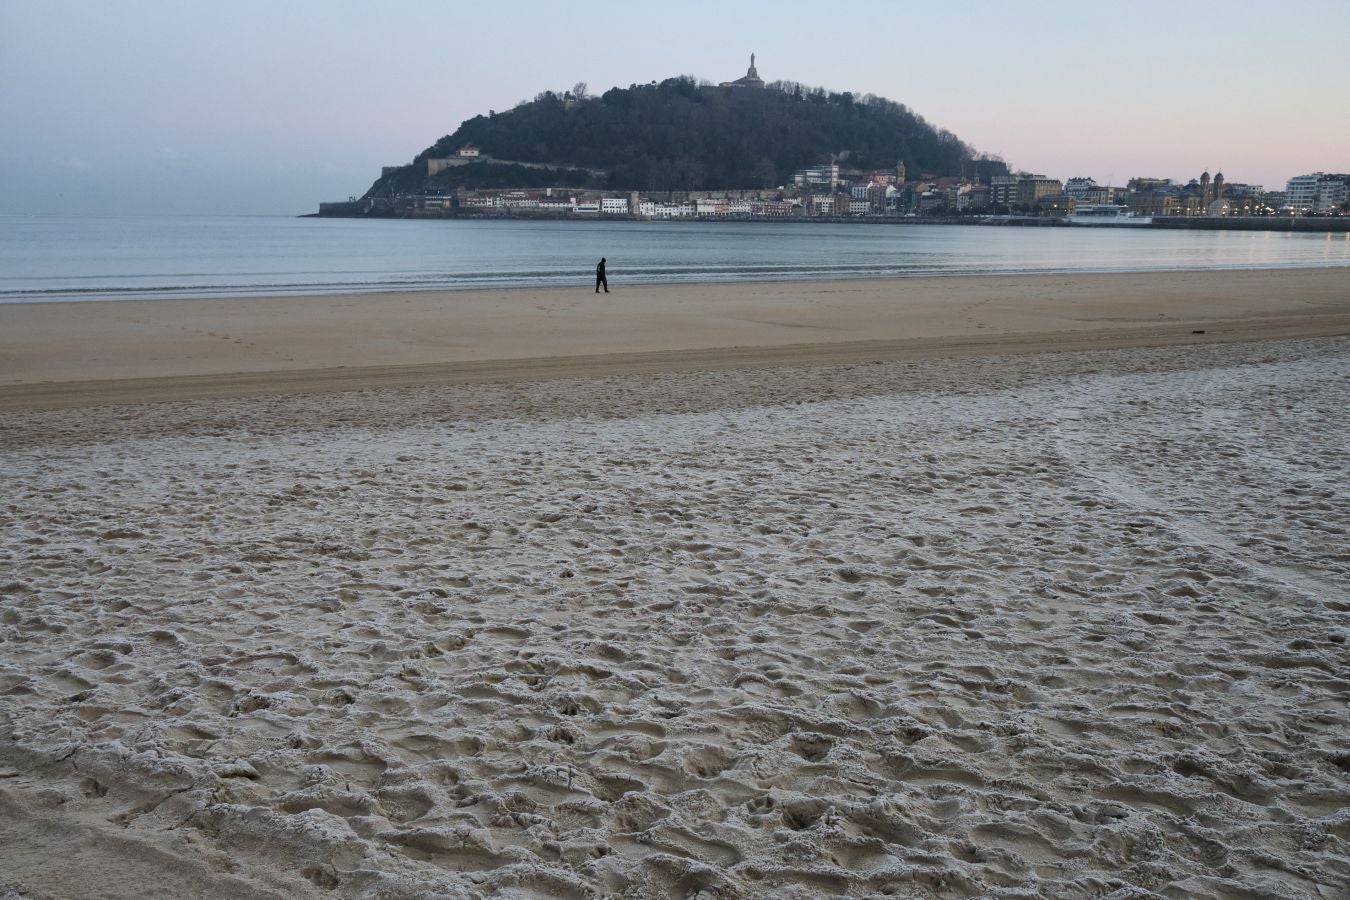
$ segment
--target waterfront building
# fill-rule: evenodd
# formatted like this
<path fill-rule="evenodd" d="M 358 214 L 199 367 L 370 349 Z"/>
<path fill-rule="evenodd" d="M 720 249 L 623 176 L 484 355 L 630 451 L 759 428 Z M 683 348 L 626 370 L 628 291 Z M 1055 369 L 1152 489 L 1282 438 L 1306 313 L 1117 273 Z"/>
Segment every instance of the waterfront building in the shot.
<path fill-rule="evenodd" d="M 1262 208 L 1262 197 L 1264 190 L 1262 186 L 1237 183 L 1229 183 L 1226 188 L 1224 200 L 1229 204 L 1229 211 L 1225 214 L 1245 216 L 1263 214 L 1267 211 Z"/>
<path fill-rule="evenodd" d="M 1330 175 L 1320 172 L 1311 174 L 1296 176 L 1287 182 L 1286 191 L 1286 206 L 1297 214 L 1329 213 L 1339 211 L 1347 201 L 1348 187 L 1347 183 L 1350 179 L 1349 175 Z"/>
<path fill-rule="evenodd" d="M 799 202 L 793 201 L 761 201 L 751 203 L 751 212 L 753 216 L 772 218 L 786 218 L 799 214 L 801 207 Z"/>
<path fill-rule="evenodd" d="M 1173 185 L 1171 179 L 1145 177 L 1134 177 L 1127 182 L 1126 189 L 1130 194 L 1166 188 L 1170 188 Z"/>
<path fill-rule="evenodd" d="M 1284 209 L 1288 204 L 1288 194 L 1284 191 L 1268 191 L 1261 194 L 1260 202 L 1262 206 L 1273 211 L 1278 211 Z"/>
<path fill-rule="evenodd" d="M 990 190 L 990 203 L 994 206 L 998 206 L 1011 208 L 1017 201 L 1017 186 L 1019 179 L 1017 175 L 996 175 L 991 177 Z"/>
<path fill-rule="evenodd" d="M 1203 196 L 1202 192 L 1183 190 L 1177 197 L 1178 205 L 1175 214 L 1186 216 L 1200 216 L 1205 214 L 1208 205 Z"/>
<path fill-rule="evenodd" d="M 1064 193 L 1080 203 L 1089 204 L 1107 204 L 1114 201 L 1116 190 L 1108 186 L 1098 185 L 1092 177 L 1075 177 L 1069 179 L 1065 182 Z"/>
<path fill-rule="evenodd" d="M 902 202 L 903 192 L 903 186 L 889 185 L 885 189 L 883 202 L 885 211 L 892 213 L 897 213 Z"/>
<path fill-rule="evenodd" d="M 832 192 L 838 189 L 840 178 L 840 170 L 836 162 L 825 165 L 810 167 L 793 174 L 793 183 L 799 187 L 808 188 L 827 188 Z"/>
<path fill-rule="evenodd" d="M 1319 172 L 1307 175 L 1296 176 L 1288 180 L 1286 187 L 1286 205 L 1298 214 L 1312 211 L 1315 206 L 1320 181 L 1324 177 L 1324 173 Z"/>
<path fill-rule="evenodd" d="M 1154 185 L 1142 190 L 1131 191 L 1128 197 L 1127 204 L 1132 212 L 1137 216 L 1146 217 L 1169 216 L 1178 214 L 1180 204 L 1169 183 L 1163 183 L 1156 179 Z"/>
<path fill-rule="evenodd" d="M 539 199 L 537 195 L 532 196 L 526 191 L 508 191 L 500 196 L 498 205 L 506 209 L 537 209 L 539 205 Z"/>
<path fill-rule="evenodd" d="M 886 200 L 889 192 L 894 191 L 894 186 L 887 184 L 881 184 L 873 183 L 867 190 L 866 198 L 870 206 L 870 211 L 874 214 L 884 214 L 886 210 Z"/>
<path fill-rule="evenodd" d="M 1073 214 L 1078 204 L 1077 199 L 1065 193 L 1055 193 L 1041 196 L 1036 203 L 1037 209 L 1041 214 L 1056 217 L 1061 217 Z"/>
<path fill-rule="evenodd" d="M 1085 196 L 1090 192 L 1096 189 L 1097 185 L 1094 178 L 1089 177 L 1071 177 L 1064 182 L 1064 193 L 1075 198 L 1080 198 Z"/>
<path fill-rule="evenodd" d="M 571 198 L 555 197 L 548 197 L 539 199 L 538 204 L 540 209 L 545 211 L 562 213 L 571 212 L 574 208 L 574 202 Z"/>
<path fill-rule="evenodd" d="M 1350 177 L 1327 177 L 1320 183 L 1316 203 L 1316 208 L 1319 213 L 1333 213 L 1342 211 L 1350 197 Z"/>
<path fill-rule="evenodd" d="M 918 194 L 914 208 L 921 213 L 927 213 L 935 211 L 945 205 L 945 197 L 940 193 L 933 190 L 926 190 Z"/>
<path fill-rule="evenodd" d="M 954 179 L 940 179 L 934 192 L 939 201 L 938 205 L 952 211 L 958 211 L 964 209 L 969 205 L 970 193 L 972 185 L 968 183 L 949 183 L 958 180 Z"/>
<path fill-rule="evenodd" d="M 629 213 L 629 198 L 610 198 L 606 197 L 601 199 L 600 204 L 600 212 L 609 215 L 625 215 Z"/>
<path fill-rule="evenodd" d="M 1043 196 L 1063 193 L 1063 184 L 1057 179 L 1052 179 L 1042 175 L 1029 175 L 1018 178 L 1016 189 L 1016 198 L 1015 205 L 1029 209 L 1035 207 Z"/>

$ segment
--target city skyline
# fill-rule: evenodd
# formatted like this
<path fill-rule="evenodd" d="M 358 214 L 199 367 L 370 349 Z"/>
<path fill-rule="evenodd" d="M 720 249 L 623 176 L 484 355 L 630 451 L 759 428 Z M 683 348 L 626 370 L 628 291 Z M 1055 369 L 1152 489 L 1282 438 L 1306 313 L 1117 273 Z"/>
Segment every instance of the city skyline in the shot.
<path fill-rule="evenodd" d="M 918 4 L 859 3 L 820 21 L 818 4 L 685 4 L 678 16 L 606 3 L 516 4 L 463 8 L 406 1 L 374 8 L 354 3 L 295 2 L 280 8 L 249 0 L 218 9 L 143 0 L 110 7 L 81 0 L 54 4 L 15 0 L 0 7 L 0 116 L 19 125 L 0 152 L 0 213 L 163 211 L 302 213 L 322 200 L 363 193 L 385 165 L 401 164 L 468 118 L 583 81 L 594 91 L 685 74 L 715 82 L 741 76 L 753 51 L 761 77 L 888 97 L 1020 170 L 1119 185 L 1138 175 L 1186 180 L 1205 170 L 1273 190 L 1299 174 L 1350 170 L 1350 126 L 1336 99 L 1348 65 L 1336 38 L 1350 31 L 1350 4 L 1304 0 L 1238 19 L 1220 2 L 1138 3 L 1127 9 L 1045 1 L 1017 11 L 979 1 L 933 18 Z M 1303 34 L 1297 56 L 1275 41 L 1280 30 Z"/>

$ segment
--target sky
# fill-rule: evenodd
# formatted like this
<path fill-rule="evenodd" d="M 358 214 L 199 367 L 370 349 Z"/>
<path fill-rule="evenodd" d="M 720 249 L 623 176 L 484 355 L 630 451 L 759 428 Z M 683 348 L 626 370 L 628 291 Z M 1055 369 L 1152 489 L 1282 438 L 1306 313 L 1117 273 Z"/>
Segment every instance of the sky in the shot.
<path fill-rule="evenodd" d="M 449 2 L 445 0 L 0 0 L 0 214 L 296 214 L 316 211 L 319 202 L 363 194 L 385 165 L 403 164 L 466 119 L 584 81 L 592 92 L 684 74 L 720 82 L 742 76 L 753 51 L 761 77 L 891 98 L 1018 169 L 1063 179 L 1082 175 L 1119 185 L 1135 175 L 1186 179 L 1222 170 L 1227 180 L 1281 189 L 1290 176 L 1316 171 L 1350 172 L 1350 125 L 1345 88 L 1350 82 L 1350 1 L 1084 0 L 924 2 L 704 2 Z"/>

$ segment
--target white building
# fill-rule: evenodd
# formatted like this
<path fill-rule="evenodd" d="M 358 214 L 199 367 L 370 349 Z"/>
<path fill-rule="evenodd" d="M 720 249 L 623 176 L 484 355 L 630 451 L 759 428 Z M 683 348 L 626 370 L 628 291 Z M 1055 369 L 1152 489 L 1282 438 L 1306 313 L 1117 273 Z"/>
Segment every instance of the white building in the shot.
<path fill-rule="evenodd" d="M 1064 182 L 1064 193 L 1070 196 L 1077 196 L 1090 190 L 1096 187 L 1095 179 L 1088 177 L 1071 177 Z"/>
<path fill-rule="evenodd" d="M 1063 193 L 1081 203 L 1092 204 L 1104 204 L 1113 202 L 1113 196 L 1114 190 L 1108 186 L 1098 185 L 1092 177 L 1075 177 L 1068 179 L 1065 183 Z"/>
<path fill-rule="evenodd" d="M 521 209 L 538 208 L 540 204 L 537 197 L 533 197 L 524 192 L 515 191 L 507 193 L 500 198 L 499 205 L 505 208 L 512 209 Z"/>
<path fill-rule="evenodd" d="M 1317 201 L 1318 212 L 1336 212 L 1341 210 L 1350 198 L 1350 179 L 1344 178 L 1326 178 L 1320 183 Z"/>
<path fill-rule="evenodd" d="M 600 212 L 604 214 L 611 214 L 626 215 L 629 211 L 629 200 L 626 198 L 602 198 L 600 205 Z"/>
<path fill-rule="evenodd" d="M 1310 175 L 1298 175 L 1290 179 L 1285 194 L 1285 203 L 1300 214 L 1338 212 L 1346 201 L 1347 192 L 1350 192 L 1350 185 L 1346 185 L 1348 175 L 1329 175 L 1316 171 Z"/>
<path fill-rule="evenodd" d="M 1342 175 L 1329 175 L 1320 172 L 1312 174 L 1297 176 L 1287 182 L 1285 206 L 1300 214 L 1323 213 L 1337 212 L 1345 204 L 1350 193 L 1350 176 Z"/>
<path fill-rule="evenodd" d="M 793 182 L 799 186 L 827 186 L 832 191 L 837 189 L 839 184 L 839 167 L 836 163 L 832 164 L 810 167 L 793 174 Z"/>
<path fill-rule="evenodd" d="M 1297 176 L 1288 180 L 1286 190 L 1286 205 L 1298 212 L 1310 212 L 1314 210 L 1320 181 L 1324 177 L 1324 173 L 1319 173 Z"/>

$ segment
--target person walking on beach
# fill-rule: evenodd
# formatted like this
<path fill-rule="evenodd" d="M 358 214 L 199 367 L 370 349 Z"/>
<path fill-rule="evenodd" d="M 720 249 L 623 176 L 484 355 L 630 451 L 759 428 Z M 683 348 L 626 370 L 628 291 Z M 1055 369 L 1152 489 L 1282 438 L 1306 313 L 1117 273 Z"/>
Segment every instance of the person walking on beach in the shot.
<path fill-rule="evenodd" d="M 606 260 L 602 257 L 597 266 L 596 271 L 596 283 L 595 292 L 598 293 L 603 285 L 605 294 L 609 292 L 608 288 L 606 272 Z"/>

